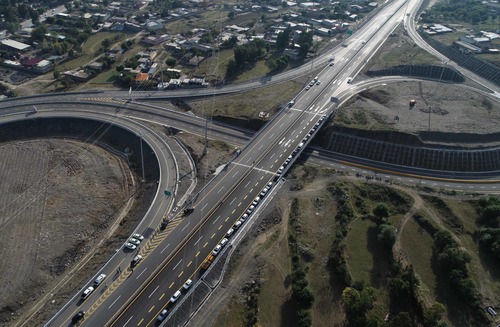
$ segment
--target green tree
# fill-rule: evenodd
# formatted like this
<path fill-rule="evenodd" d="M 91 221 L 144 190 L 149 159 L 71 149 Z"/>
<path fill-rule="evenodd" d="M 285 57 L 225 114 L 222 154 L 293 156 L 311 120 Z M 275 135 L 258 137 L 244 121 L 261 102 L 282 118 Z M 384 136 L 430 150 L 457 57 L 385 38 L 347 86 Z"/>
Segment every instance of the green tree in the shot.
<path fill-rule="evenodd" d="M 363 283 L 356 282 L 352 287 L 346 287 L 342 293 L 342 297 L 341 300 L 345 310 L 347 320 L 350 326 L 366 326 L 366 315 L 369 310 L 373 308 L 373 304 L 376 298 L 373 288 L 369 287 L 365 287 Z M 360 290 L 356 288 L 363 288 Z"/>
<path fill-rule="evenodd" d="M 389 208 L 387 204 L 385 203 L 378 203 L 373 210 L 373 214 L 378 218 L 381 220 L 385 218 L 389 217 Z"/>
<path fill-rule="evenodd" d="M 32 30 L 31 35 L 32 39 L 38 42 L 40 42 L 45 39 L 45 36 L 47 32 L 47 30 L 46 26 L 42 24 Z"/>
<path fill-rule="evenodd" d="M 446 310 L 443 304 L 439 303 L 440 302 L 435 302 L 432 306 L 425 311 L 424 316 L 424 323 L 425 327 L 435 327 L 442 318 Z"/>
<path fill-rule="evenodd" d="M 290 41 L 291 29 L 292 28 L 288 27 L 282 32 L 278 33 L 278 35 L 276 41 L 276 47 L 278 51 L 283 51 L 288 45 Z"/>
<path fill-rule="evenodd" d="M 307 286 L 305 287 L 296 289 L 293 293 L 293 296 L 297 303 L 300 308 L 305 309 L 310 309 L 315 299 L 314 295 L 308 287 Z"/>
<path fill-rule="evenodd" d="M 408 312 L 400 312 L 390 321 L 389 326 L 390 327 L 408 327 L 413 325 L 412 322 L 412 321 Z"/>
<path fill-rule="evenodd" d="M 394 226 L 393 226 L 389 224 L 380 224 L 378 228 L 378 233 L 377 237 L 380 242 L 385 245 L 388 249 L 392 249 L 393 246 L 396 240 L 396 232 Z"/>
<path fill-rule="evenodd" d="M 238 67 L 235 60 L 234 59 L 230 59 L 228 62 L 226 69 L 226 77 L 230 78 L 235 76 L 237 72 L 237 67 Z"/>
<path fill-rule="evenodd" d="M 174 58 L 170 57 L 168 58 L 167 58 L 165 62 L 167 66 L 172 67 L 173 67 L 177 64 L 177 60 Z"/>

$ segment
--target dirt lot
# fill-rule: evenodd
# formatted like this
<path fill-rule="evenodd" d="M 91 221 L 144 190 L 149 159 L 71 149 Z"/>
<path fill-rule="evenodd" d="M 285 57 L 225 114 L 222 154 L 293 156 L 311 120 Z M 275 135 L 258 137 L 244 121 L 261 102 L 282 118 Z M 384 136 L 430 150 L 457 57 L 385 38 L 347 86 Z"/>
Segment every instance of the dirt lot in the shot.
<path fill-rule="evenodd" d="M 0 291 L 0 326 L 12 326 L 37 311 L 35 319 L 41 323 L 54 314 L 74 293 L 114 252 L 135 227 L 150 203 L 155 188 L 148 184 L 143 188 L 138 188 L 133 174 L 124 162 L 100 147 L 67 140 L 45 139 L 0 144 L 0 193 L 0 227 L 4 237 L 0 241 L 2 265 L 0 265 L 0 282 L 4 285 Z M 204 140 L 195 136 L 182 133 L 176 135 L 192 153 L 197 167 L 198 183 L 194 191 L 200 188 L 222 162 L 227 162 L 234 149 L 224 143 L 210 140 L 208 144 L 208 154 L 203 155 Z M 182 153 L 175 153 L 182 165 L 180 173 L 189 177 L 189 165 Z M 191 184 L 186 178 L 186 185 L 181 183 L 182 193 Z M 161 126 L 155 126 L 158 132 L 165 132 Z"/>
<path fill-rule="evenodd" d="M 42 297 L 74 263 L 81 259 L 106 233 L 114 229 L 114 222 L 134 189 L 134 183 L 128 170 L 122 161 L 99 147 L 66 140 L 50 139 L 0 144 L 0 192 L 2 196 L 0 200 L 0 226 L 3 236 L 0 240 L 1 255 L 0 280 L 2 287 L 0 291 L 0 324 L 4 325 L 10 320 L 20 314 L 24 306 Z"/>
<path fill-rule="evenodd" d="M 431 131 L 436 131 L 454 133 L 472 133 L 485 134 L 499 131 L 500 117 L 500 101 L 476 92 L 463 85 L 456 85 L 425 81 L 417 82 L 409 81 L 390 84 L 365 91 L 349 100 L 346 105 L 341 107 L 335 123 L 341 125 L 370 130 L 395 130 L 407 133 L 416 133 L 428 130 L 429 116 L 429 106 L 431 106 Z M 416 105 L 411 110 L 408 103 L 412 98 L 416 100 Z"/>

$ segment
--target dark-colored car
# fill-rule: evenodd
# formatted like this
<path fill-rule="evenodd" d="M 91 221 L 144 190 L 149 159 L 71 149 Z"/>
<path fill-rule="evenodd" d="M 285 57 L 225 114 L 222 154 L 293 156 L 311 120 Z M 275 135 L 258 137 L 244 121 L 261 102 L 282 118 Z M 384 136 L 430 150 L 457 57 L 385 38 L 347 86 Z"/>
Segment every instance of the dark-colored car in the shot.
<path fill-rule="evenodd" d="M 71 320 L 73 324 L 77 323 L 82 320 L 84 319 L 85 313 L 84 311 L 79 311 L 78 313 L 73 316 L 72 320 Z"/>

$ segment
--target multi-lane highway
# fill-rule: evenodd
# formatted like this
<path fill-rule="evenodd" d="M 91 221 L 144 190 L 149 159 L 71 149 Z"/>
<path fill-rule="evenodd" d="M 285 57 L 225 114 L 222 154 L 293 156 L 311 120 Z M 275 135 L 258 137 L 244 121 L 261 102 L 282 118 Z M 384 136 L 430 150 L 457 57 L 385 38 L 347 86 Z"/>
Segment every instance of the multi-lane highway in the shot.
<path fill-rule="evenodd" d="M 379 48 L 387 37 L 406 16 L 406 11 L 412 11 L 419 2 L 399 0 L 388 4 L 371 20 L 341 46 L 315 61 L 324 68 L 313 81 L 295 97 L 293 105 L 283 110 L 248 142 L 239 155 L 216 177 L 207 185 L 192 204 L 194 211 L 186 216 L 176 215 L 165 230 L 159 230 L 158 225 L 172 206 L 170 199 L 157 195 L 143 224 L 136 229 L 146 236 L 138 252 L 119 251 L 102 271 L 108 275 L 106 283 L 102 285 L 86 300 L 82 301 L 79 293 L 52 319 L 48 322 L 47 326 L 71 326 L 71 318 L 80 310 L 87 311 L 82 326 L 148 326 L 154 324 L 157 315 L 166 307 L 170 307 L 169 298 L 189 279 L 197 280 L 201 264 L 234 224 L 249 208 L 265 187 L 274 182 L 276 177 L 284 173 L 327 119 L 333 116 L 337 104 L 331 101 L 333 96 L 341 100 L 355 93 L 349 82 Z M 91 108 L 85 108 L 85 100 L 97 94 L 102 97 L 117 98 L 128 98 L 127 93 L 122 91 L 111 91 L 104 93 L 79 93 L 67 94 L 59 100 L 49 96 L 42 106 L 39 97 L 29 97 L 0 103 L 4 115 L 11 119 L 25 119 L 33 104 L 37 105 L 36 117 L 68 116 L 67 112 L 54 110 L 50 100 L 72 111 L 71 116 L 96 118 L 101 116 L 102 120 L 111 120 L 137 134 L 141 133 L 146 141 L 159 156 L 159 161 L 162 173 L 159 190 L 175 188 L 176 178 L 172 174 L 173 158 L 165 154 L 166 146 L 156 133 L 137 121 L 150 120 L 156 109 L 145 110 L 143 105 L 119 102 L 110 105 L 116 111 L 111 117 Z M 211 131 L 214 137 L 228 140 L 232 138 L 234 143 L 242 142 L 251 136 L 247 131 L 235 131 L 222 126 Z M 172 114 L 181 129 L 192 130 L 200 127 L 200 119 L 186 115 Z M 310 69 L 307 64 L 298 70 L 284 74 L 266 81 L 270 83 L 289 78 L 288 74 L 304 74 Z M 245 87 L 260 87 L 263 81 L 257 81 L 250 85 L 225 88 L 225 92 L 236 92 Z M 139 253 L 143 258 L 133 269 L 130 265 L 131 259 Z M 330 66 L 327 59 L 331 55 L 336 56 L 335 65 Z M 206 95 L 207 90 L 198 90 L 199 95 Z M 157 98 L 163 96 L 154 94 L 147 98 Z M 128 108 L 133 109 L 134 121 Z"/>
<path fill-rule="evenodd" d="M 334 66 L 326 65 L 324 70 L 294 100 L 294 105 L 284 111 L 254 137 L 233 162 L 207 186 L 193 204 L 194 212 L 185 218 L 177 217 L 175 233 L 171 233 L 159 242 L 145 244 L 150 248 L 150 252 L 144 252 L 144 260 L 132 270 L 124 270 L 120 276 L 87 311 L 87 316 L 83 324 L 91 326 L 98 324 L 118 326 L 147 326 L 154 323 L 157 315 L 168 305 L 170 297 L 177 291 L 188 278 L 195 279 L 203 261 L 231 227 L 245 212 L 266 186 L 273 181 L 277 173 L 282 173 L 286 170 L 285 161 L 292 159 L 302 151 L 311 137 L 334 110 L 335 105 L 331 100 L 332 95 L 340 95 L 344 89 L 348 89 L 347 80 L 356 73 L 374 51 L 401 20 L 404 14 L 403 0 L 389 5 L 379 13 L 379 18 L 362 30 L 334 55 L 340 59 Z M 67 320 L 79 309 L 73 311 L 65 315 Z"/>

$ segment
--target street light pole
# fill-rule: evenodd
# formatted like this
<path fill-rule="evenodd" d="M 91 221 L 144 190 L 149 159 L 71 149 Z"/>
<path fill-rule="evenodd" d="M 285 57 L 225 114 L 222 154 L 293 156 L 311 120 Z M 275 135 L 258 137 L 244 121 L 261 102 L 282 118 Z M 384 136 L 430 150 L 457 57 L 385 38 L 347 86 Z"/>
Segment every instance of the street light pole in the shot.
<path fill-rule="evenodd" d="M 144 184 L 145 180 L 146 182 L 145 177 L 144 158 L 143 155 L 143 137 L 142 133 L 143 132 L 139 133 L 140 141 L 141 158 L 142 176 L 142 181 Z"/>

